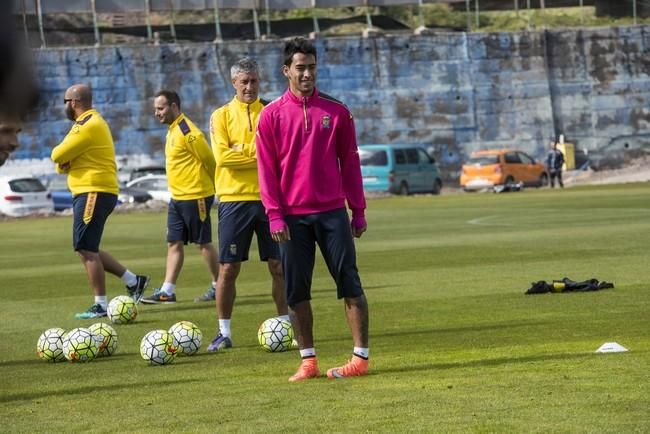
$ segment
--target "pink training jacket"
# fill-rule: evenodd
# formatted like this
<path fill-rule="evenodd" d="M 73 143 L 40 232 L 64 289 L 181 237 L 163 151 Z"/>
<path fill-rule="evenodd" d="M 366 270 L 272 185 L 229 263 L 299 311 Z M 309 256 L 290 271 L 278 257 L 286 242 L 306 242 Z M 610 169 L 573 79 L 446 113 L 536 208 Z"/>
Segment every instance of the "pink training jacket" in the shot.
<path fill-rule="evenodd" d="M 279 98 L 267 105 L 261 113 L 257 130 L 256 145 L 261 197 L 270 221 L 271 230 L 275 231 L 285 226 L 284 216 L 319 213 L 345 207 L 345 200 L 352 211 L 352 224 L 356 227 L 365 226 L 364 212 L 366 207 L 353 118 L 347 107 L 337 100 L 314 89 L 313 95 L 309 97 L 296 97 L 289 89 Z"/>

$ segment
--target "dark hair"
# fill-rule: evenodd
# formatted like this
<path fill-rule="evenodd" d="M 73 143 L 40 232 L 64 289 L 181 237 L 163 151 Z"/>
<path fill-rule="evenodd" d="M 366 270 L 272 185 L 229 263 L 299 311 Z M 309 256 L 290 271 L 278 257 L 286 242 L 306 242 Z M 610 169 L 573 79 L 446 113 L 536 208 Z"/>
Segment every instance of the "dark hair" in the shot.
<path fill-rule="evenodd" d="M 32 71 L 30 50 L 25 45 L 23 40 L 15 29 L 12 14 L 14 2 L 5 0 L 0 3 L 0 58 L 2 62 L 0 66 L 0 115 L 22 118 L 35 107 L 38 101 L 38 87 Z"/>
<path fill-rule="evenodd" d="M 312 54 L 316 60 L 317 54 L 316 49 L 311 41 L 301 37 L 297 37 L 290 40 L 285 44 L 284 53 L 284 65 L 288 67 L 291 65 L 293 58 L 294 54 L 301 53 L 307 55 Z"/>
<path fill-rule="evenodd" d="M 168 90 L 159 90 L 154 96 L 154 98 L 161 96 L 165 97 L 169 105 L 174 104 L 176 104 L 179 110 L 181 109 L 181 103 L 179 95 L 176 92 Z"/>

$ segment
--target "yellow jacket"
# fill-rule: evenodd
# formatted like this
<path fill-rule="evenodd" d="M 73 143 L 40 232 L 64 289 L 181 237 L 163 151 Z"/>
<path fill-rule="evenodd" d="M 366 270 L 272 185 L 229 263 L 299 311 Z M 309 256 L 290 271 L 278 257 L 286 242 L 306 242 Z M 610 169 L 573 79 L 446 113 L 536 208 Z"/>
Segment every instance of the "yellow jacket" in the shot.
<path fill-rule="evenodd" d="M 251 201 L 260 201 L 260 194 L 257 167 L 255 136 L 258 120 L 264 105 L 259 98 L 251 104 L 242 103 L 235 97 L 229 103 L 214 111 L 211 116 L 210 123 L 211 142 L 216 164 L 215 185 L 220 202 Z"/>
<path fill-rule="evenodd" d="M 57 164 L 56 169 L 58 173 L 68 173 L 68 186 L 73 195 L 90 192 L 103 192 L 115 194 L 119 192 L 114 144 L 108 124 L 95 109 L 90 109 L 80 115 L 63 141 L 52 150 L 51 159 Z"/>
<path fill-rule="evenodd" d="M 215 195 L 214 183 L 215 163 L 214 157 L 203 134 L 182 112 L 177 119 L 170 126 L 167 134 L 165 147 L 166 163 L 166 171 L 169 188 L 172 198 L 178 200 L 192 200 Z"/>

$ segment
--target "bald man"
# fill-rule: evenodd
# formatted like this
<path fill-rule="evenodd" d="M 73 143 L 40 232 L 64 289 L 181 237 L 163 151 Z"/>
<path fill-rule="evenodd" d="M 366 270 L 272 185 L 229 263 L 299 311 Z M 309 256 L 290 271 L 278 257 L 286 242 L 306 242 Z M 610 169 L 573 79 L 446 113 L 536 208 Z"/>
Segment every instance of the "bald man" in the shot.
<path fill-rule="evenodd" d="M 73 246 L 85 268 L 95 299 L 94 304 L 84 312 L 76 314 L 76 319 L 82 319 L 103 317 L 107 315 L 107 299 L 105 283 L 105 275 L 106 271 L 122 279 L 129 295 L 138 303 L 149 281 L 149 276 L 134 274 L 121 264 L 107 252 L 99 249 L 101 238 L 106 221 L 116 205 L 119 190 L 118 185 L 114 145 L 108 124 L 92 106 L 92 92 L 89 86 L 82 84 L 76 84 L 67 89 L 64 96 L 65 114 L 74 123 L 70 131 L 60 144 L 53 149 L 51 157 L 56 164 L 56 172 L 68 174 L 68 185 L 73 195 Z"/>

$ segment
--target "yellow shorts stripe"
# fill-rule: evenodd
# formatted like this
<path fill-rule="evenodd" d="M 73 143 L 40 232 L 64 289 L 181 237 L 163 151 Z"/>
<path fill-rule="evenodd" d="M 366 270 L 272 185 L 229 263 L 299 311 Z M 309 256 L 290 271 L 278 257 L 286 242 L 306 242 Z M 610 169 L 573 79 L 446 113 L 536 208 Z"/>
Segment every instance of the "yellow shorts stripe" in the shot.
<path fill-rule="evenodd" d="M 87 195 L 85 207 L 84 211 L 83 220 L 86 225 L 90 223 L 94 214 L 94 210 L 96 205 L 97 197 L 97 192 L 89 192 Z"/>
<path fill-rule="evenodd" d="M 205 200 L 206 199 L 202 198 L 197 200 L 198 209 L 199 213 L 199 218 L 201 222 L 205 221 L 207 217 L 207 212 Z"/>

